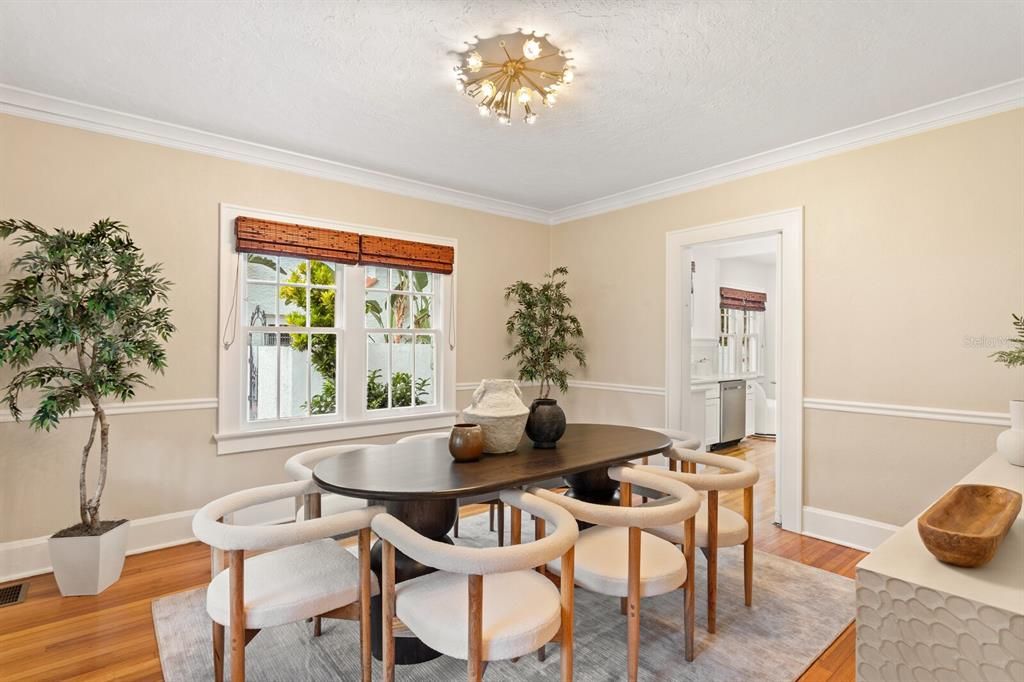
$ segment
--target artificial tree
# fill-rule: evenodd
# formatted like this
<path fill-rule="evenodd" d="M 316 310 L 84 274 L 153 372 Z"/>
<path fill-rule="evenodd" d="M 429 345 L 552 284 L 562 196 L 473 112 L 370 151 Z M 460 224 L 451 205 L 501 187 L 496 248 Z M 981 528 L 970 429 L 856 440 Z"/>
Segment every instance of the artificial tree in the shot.
<path fill-rule="evenodd" d="M 1011 346 L 1010 350 L 1003 350 L 993 353 L 990 357 L 994 358 L 998 363 L 1003 364 L 1010 368 L 1024 366 L 1024 315 L 1011 314 L 1013 322 L 1012 323 L 1017 333 L 1017 337 L 1013 338 L 1007 339 Z"/>
<path fill-rule="evenodd" d="M 141 363 L 154 372 L 162 372 L 167 365 L 164 344 L 175 330 L 166 304 L 170 282 L 161 276 L 161 264 L 145 265 L 143 254 L 122 224 L 109 218 L 95 223 L 86 231 L 41 228 L 25 220 L 0 220 L 0 239 L 9 239 L 24 251 L 12 261 L 12 271 L 19 274 L 5 283 L 0 300 L 0 319 L 10 322 L 0 329 L 0 367 L 9 366 L 17 371 L 7 384 L 2 400 L 17 421 L 21 418 L 20 402 L 26 391 L 39 401 L 29 423 L 35 429 L 49 431 L 59 425 L 61 418 L 78 411 L 84 399 L 92 410 L 91 428 L 81 456 L 79 479 L 80 524 L 60 532 L 65 535 L 100 535 L 118 522 L 101 522 L 100 505 L 106 483 L 110 440 L 110 425 L 103 401 L 111 397 L 124 402 L 134 397 L 137 386 L 148 386 L 145 375 L 136 369 Z M 87 470 L 98 430 L 99 434 L 99 465 L 93 495 L 88 495 Z"/>
<path fill-rule="evenodd" d="M 579 342 L 583 337 L 582 325 L 570 311 L 572 300 L 565 292 L 568 270 L 565 266 L 556 268 L 545 276 L 545 281 L 538 285 L 520 280 L 505 288 L 505 302 L 515 299 L 517 308 L 506 321 L 506 332 L 516 337 L 515 346 L 504 358 L 517 360 L 519 381 L 539 382 L 539 396 L 545 400 L 549 397 L 553 384 L 564 394 L 568 389 L 568 380 L 572 375 L 562 364 L 567 357 L 573 357 L 581 368 L 586 367 L 586 355 Z"/>

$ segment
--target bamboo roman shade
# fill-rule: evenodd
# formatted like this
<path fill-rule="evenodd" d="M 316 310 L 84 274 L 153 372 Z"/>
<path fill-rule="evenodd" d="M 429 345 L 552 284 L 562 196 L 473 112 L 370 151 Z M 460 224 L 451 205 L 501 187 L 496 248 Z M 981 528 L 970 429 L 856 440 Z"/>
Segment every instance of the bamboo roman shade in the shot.
<path fill-rule="evenodd" d="M 720 287 L 721 304 L 721 308 L 757 311 L 766 311 L 766 294 L 761 292 L 756 292 L 724 287 Z"/>
<path fill-rule="evenodd" d="M 454 247 L 360 234 L 352 232 L 258 219 L 239 215 L 235 220 L 236 234 L 236 250 L 241 253 L 257 253 L 271 255 L 285 255 L 351 265 L 378 265 L 445 274 L 453 273 Z"/>
<path fill-rule="evenodd" d="M 445 274 L 453 273 L 454 251 L 453 247 L 368 235 L 360 235 L 360 263 L 364 265 L 378 265 Z"/>
<path fill-rule="evenodd" d="M 258 219 L 242 216 L 238 216 L 235 221 L 236 233 L 236 251 L 241 252 L 308 258 L 344 264 L 358 264 L 360 235 L 355 233 Z"/>

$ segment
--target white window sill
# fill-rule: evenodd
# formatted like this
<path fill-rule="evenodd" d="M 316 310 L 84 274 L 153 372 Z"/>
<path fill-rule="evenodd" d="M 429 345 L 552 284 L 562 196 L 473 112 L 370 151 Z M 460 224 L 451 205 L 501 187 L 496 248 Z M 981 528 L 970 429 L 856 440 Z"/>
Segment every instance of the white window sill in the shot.
<path fill-rule="evenodd" d="M 217 433 L 213 435 L 217 445 L 217 454 L 222 455 L 269 449 L 310 445 L 320 445 L 333 442 L 363 438 L 383 436 L 424 430 L 450 428 L 454 423 L 457 412 L 446 411 L 345 422 L 334 422 Z"/>

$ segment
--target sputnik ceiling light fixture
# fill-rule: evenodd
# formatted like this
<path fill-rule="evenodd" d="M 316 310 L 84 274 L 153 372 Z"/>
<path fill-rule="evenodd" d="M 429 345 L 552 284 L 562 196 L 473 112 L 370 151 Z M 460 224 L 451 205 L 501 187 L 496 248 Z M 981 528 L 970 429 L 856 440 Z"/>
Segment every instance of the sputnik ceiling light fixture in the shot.
<path fill-rule="evenodd" d="M 562 89 L 573 83 L 575 76 L 570 56 L 549 41 L 547 36 L 517 32 L 479 40 L 459 54 L 460 64 L 454 67 L 457 91 L 464 93 L 474 100 L 481 117 L 495 116 L 498 122 L 504 125 L 511 125 L 513 101 L 521 105 L 526 123 L 532 125 L 538 118 L 533 106 L 541 104 L 553 108 Z"/>

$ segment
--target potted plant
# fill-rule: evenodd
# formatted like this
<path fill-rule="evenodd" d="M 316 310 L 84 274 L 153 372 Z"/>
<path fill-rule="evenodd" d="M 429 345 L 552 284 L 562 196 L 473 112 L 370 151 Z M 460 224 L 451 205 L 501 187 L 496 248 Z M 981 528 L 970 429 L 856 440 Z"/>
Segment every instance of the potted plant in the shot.
<path fill-rule="evenodd" d="M 997 438 L 997 450 L 1012 464 L 1019 466 L 1024 466 L 1024 400 L 1010 400 L 1011 428 L 999 434 Z M 1009 350 L 997 351 L 990 356 L 998 362 L 1011 368 L 1024 366 L 1024 315 L 1012 314 L 1013 325 L 1017 332 L 1017 338 L 1007 339 L 1011 346 Z"/>
<path fill-rule="evenodd" d="M 24 220 L 0 220 L 0 239 L 10 239 L 24 251 L 13 260 L 12 271 L 21 275 L 7 281 L 0 296 L 0 318 L 8 323 L 0 329 L 0 367 L 9 366 L 17 371 L 6 385 L 3 401 L 16 421 L 21 419 L 20 402 L 26 392 L 38 402 L 30 421 L 31 428 L 48 431 L 59 426 L 61 418 L 77 411 L 84 399 L 92 411 L 90 432 L 82 451 L 79 475 L 79 523 L 54 534 L 49 541 L 50 556 L 58 586 L 63 595 L 98 594 L 119 578 L 123 564 L 128 524 L 127 520 L 101 520 L 100 505 L 107 478 L 111 430 L 103 400 L 113 397 L 123 402 L 133 398 L 137 387 L 147 385 L 145 376 L 136 369 L 140 364 L 161 373 L 167 364 L 164 344 L 175 329 L 166 303 L 170 282 L 160 276 L 161 265 L 145 265 L 143 255 L 120 223 L 107 219 L 94 223 L 88 231 L 46 230 Z M 98 433 L 99 460 L 91 495 L 87 483 L 89 464 Z"/>
<path fill-rule="evenodd" d="M 533 400 L 525 431 L 537 448 L 554 448 L 557 440 L 564 434 L 566 422 L 564 412 L 550 396 L 552 386 L 557 386 L 562 393 L 567 392 L 570 372 L 562 366 L 567 357 L 573 358 L 581 368 L 586 366 L 586 355 L 579 342 L 584 337 L 580 322 L 570 311 L 572 301 L 565 291 L 568 268 L 558 267 L 545 276 L 545 280 L 540 286 L 519 280 L 505 289 L 505 302 L 514 299 L 517 307 L 505 324 L 507 332 L 517 337 L 514 347 L 504 358 L 518 360 L 518 380 L 540 382 L 539 398 Z"/>

